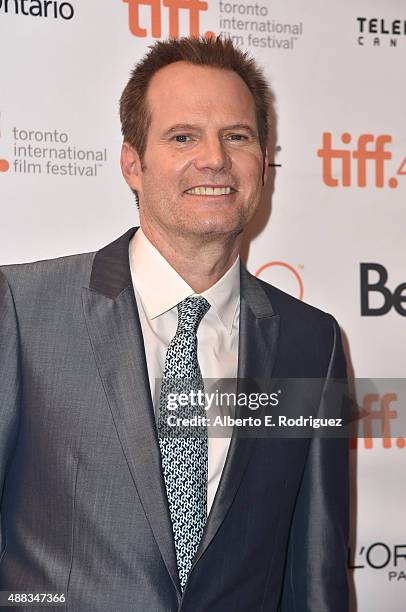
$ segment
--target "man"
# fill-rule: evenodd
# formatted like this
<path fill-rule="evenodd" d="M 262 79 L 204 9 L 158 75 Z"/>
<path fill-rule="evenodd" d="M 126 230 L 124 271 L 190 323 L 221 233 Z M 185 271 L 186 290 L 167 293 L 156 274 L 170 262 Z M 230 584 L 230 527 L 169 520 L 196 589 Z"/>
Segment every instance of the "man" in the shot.
<path fill-rule="evenodd" d="M 171 436 L 162 424 L 167 415 L 163 388 L 173 379 L 194 379 L 202 391 L 205 378 L 238 378 L 238 389 L 253 378 L 269 392 L 275 378 L 324 379 L 324 391 L 333 379 L 346 376 L 338 326 L 333 318 L 252 277 L 238 261 L 243 231 L 259 207 L 268 167 L 266 112 L 270 95 L 259 68 L 228 41 L 183 39 L 156 43 L 135 69 L 120 101 L 124 141 L 121 160 L 123 175 L 139 200 L 140 230 L 131 230 L 99 252 L 24 265 L 4 267 L 0 279 L 1 412 L 0 417 L 1 538 L 0 590 L 64 593 L 68 610 L 231 612 L 344 612 L 347 608 L 346 563 L 347 519 L 347 441 L 320 437 L 293 439 L 241 436 L 208 438 L 205 426 L 198 436 Z"/>

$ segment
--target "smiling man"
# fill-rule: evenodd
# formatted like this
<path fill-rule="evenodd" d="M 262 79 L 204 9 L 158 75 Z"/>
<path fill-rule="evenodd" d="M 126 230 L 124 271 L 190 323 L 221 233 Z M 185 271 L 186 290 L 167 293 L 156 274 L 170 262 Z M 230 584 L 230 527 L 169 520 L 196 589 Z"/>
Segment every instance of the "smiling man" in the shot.
<path fill-rule="evenodd" d="M 268 166 L 266 148 L 267 126 L 262 118 L 263 132 L 260 136 L 255 112 L 267 114 L 269 95 L 263 76 L 240 57 L 230 44 L 224 44 L 224 62 L 240 59 L 240 69 L 263 91 L 257 102 L 257 109 L 249 88 L 236 71 L 213 65 L 197 65 L 184 60 L 174 62 L 155 70 L 150 76 L 145 103 L 148 115 L 148 129 L 145 150 L 141 149 L 127 124 L 138 115 L 132 90 L 139 90 L 140 68 L 136 69 L 122 97 L 121 112 L 125 142 L 122 151 L 122 171 L 129 185 L 140 195 L 140 223 L 143 233 L 180 275 L 197 291 L 203 291 L 217 282 L 236 260 L 240 247 L 243 230 L 257 210 L 262 194 L 262 186 Z M 165 44 L 160 44 L 145 63 L 144 72 L 159 53 L 165 58 Z M 208 59 L 215 64 L 215 55 L 211 59 L 207 50 L 216 48 L 212 44 L 199 43 L 205 50 Z M 184 41 L 179 47 L 179 58 L 186 52 L 190 41 Z"/>
<path fill-rule="evenodd" d="M 136 66 L 120 100 L 123 139 L 121 170 L 139 205 L 140 225 L 97 252 L 30 264 L 3 267 L 0 271 L 0 461 L 1 521 L 0 590 L 57 593 L 72 611 L 201 612 L 343 612 L 347 611 L 348 447 L 345 439 L 319 437 L 290 439 L 232 435 L 211 437 L 200 405 L 198 431 L 169 432 L 168 393 L 175 380 L 188 397 L 203 392 L 209 379 L 235 380 L 235 389 L 244 390 L 244 381 L 254 380 L 269 393 L 274 379 L 322 379 L 325 393 L 333 379 L 346 377 L 338 324 L 330 315 L 310 307 L 250 275 L 238 259 L 244 230 L 259 208 L 268 168 L 267 154 L 269 89 L 259 67 L 228 40 L 182 39 L 156 43 Z M 190 399 L 179 408 L 178 420 L 190 421 L 193 403 Z M 316 412 L 322 414 L 324 393 L 318 396 Z"/>

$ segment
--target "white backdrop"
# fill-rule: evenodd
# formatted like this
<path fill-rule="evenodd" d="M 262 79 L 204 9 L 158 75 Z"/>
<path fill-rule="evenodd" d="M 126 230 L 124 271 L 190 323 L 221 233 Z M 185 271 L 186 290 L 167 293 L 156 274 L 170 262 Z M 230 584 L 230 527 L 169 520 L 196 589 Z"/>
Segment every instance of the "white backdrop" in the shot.
<path fill-rule="evenodd" d="M 231 35 L 261 62 L 275 92 L 278 121 L 278 162 L 270 222 L 251 244 L 247 268 L 269 282 L 337 316 L 347 340 L 351 366 L 355 376 L 385 379 L 375 383 L 378 397 L 370 408 L 384 412 L 396 384 L 389 379 L 404 377 L 406 358 L 406 280 L 404 235 L 406 223 L 406 162 L 405 105 L 406 16 L 404 0 L 356 0 L 337 3 L 331 0 L 287 1 L 209 0 L 95 0 L 46 3 L 41 0 L 0 0 L 0 193 L 1 199 L 0 264 L 22 262 L 93 250 L 110 241 L 138 221 L 134 200 L 121 176 L 118 163 L 121 140 L 117 103 L 132 66 L 156 37 L 176 35 L 176 16 L 179 16 L 179 35 L 209 31 Z M 386 449 L 378 438 L 369 445 L 363 439 L 351 451 L 354 476 L 350 573 L 354 580 L 359 612 L 403 612 L 406 608 L 406 554 L 404 469 L 406 450 L 403 437 L 397 436 Z M 389 276 L 386 285 L 395 298 L 386 297 L 387 313 L 371 316 L 361 313 L 361 293 L 371 310 L 385 305 L 382 293 L 367 294 L 367 286 L 361 287 L 360 264 L 380 264 Z M 400 414 L 405 396 L 397 395 L 390 406 Z M 49 148 L 55 148 L 68 159 L 49 160 Z M 371 270 L 366 277 L 369 284 L 377 283 L 378 272 Z"/>

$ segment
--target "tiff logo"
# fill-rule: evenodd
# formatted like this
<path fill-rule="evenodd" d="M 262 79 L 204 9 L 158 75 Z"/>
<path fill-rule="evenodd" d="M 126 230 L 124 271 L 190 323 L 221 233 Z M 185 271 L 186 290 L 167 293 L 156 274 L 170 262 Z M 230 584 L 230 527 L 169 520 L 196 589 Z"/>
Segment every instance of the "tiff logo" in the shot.
<path fill-rule="evenodd" d="M 162 34 L 162 6 L 167 9 L 169 25 L 168 37 L 175 38 L 179 37 L 179 14 L 180 10 L 188 11 L 189 17 L 189 36 L 199 37 L 200 33 L 200 12 L 207 10 L 208 6 L 207 2 L 200 0 L 123 0 L 123 2 L 128 4 L 129 28 L 132 34 L 137 37 L 145 37 L 150 35 L 154 38 L 160 38 Z M 148 29 L 140 24 L 140 6 L 145 6 L 150 7 L 150 27 Z M 212 35 L 212 32 L 207 32 L 205 36 Z"/>
<path fill-rule="evenodd" d="M 373 426 L 375 422 L 378 427 L 378 432 L 374 432 L 381 438 L 382 447 L 386 449 L 392 448 L 391 424 L 391 420 L 399 418 L 397 411 L 392 409 L 392 404 L 398 400 L 398 395 L 395 393 L 389 393 L 382 395 L 375 393 L 367 393 L 363 399 L 361 414 L 361 421 L 363 429 L 364 449 L 373 449 L 374 445 L 374 435 Z M 406 441 L 402 436 L 395 439 L 396 448 L 403 449 L 406 445 Z M 357 438 L 350 438 L 350 449 L 356 449 L 358 441 Z"/>
<path fill-rule="evenodd" d="M 367 174 L 375 187 L 381 188 L 385 186 L 385 168 L 386 162 L 392 159 L 392 153 L 385 148 L 392 142 L 392 137 L 388 135 L 380 135 L 376 137 L 371 134 L 363 134 L 358 137 L 356 147 L 352 149 L 344 147 L 333 147 L 331 132 L 323 132 L 322 148 L 318 149 L 317 154 L 322 160 L 322 170 L 323 182 L 329 187 L 350 187 L 354 180 L 352 173 L 355 165 L 356 177 L 356 187 L 367 187 Z M 395 173 L 399 176 L 406 175 L 406 156 Z M 341 142 L 345 145 L 350 145 L 352 141 L 352 135 L 346 132 L 341 135 Z M 393 176 L 388 179 L 387 184 L 392 190 L 398 186 L 398 178 Z"/>

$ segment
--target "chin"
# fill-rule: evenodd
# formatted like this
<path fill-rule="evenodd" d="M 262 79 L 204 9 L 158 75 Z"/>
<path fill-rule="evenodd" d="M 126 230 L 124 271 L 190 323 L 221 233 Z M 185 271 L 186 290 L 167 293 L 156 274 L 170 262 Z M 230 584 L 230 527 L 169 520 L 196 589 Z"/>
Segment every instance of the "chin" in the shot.
<path fill-rule="evenodd" d="M 240 233 L 245 225 L 243 215 L 239 214 L 225 215 L 214 215 L 212 214 L 199 217 L 194 217 L 187 222 L 184 226 L 185 230 L 195 234 L 215 234 L 219 235 Z"/>
<path fill-rule="evenodd" d="M 208 241 L 214 240 L 218 237 L 225 236 L 237 236 L 244 228 L 239 224 L 219 224 L 211 223 L 213 224 L 196 225 L 187 228 L 181 233 L 192 235 L 196 237 L 204 238 Z"/>

